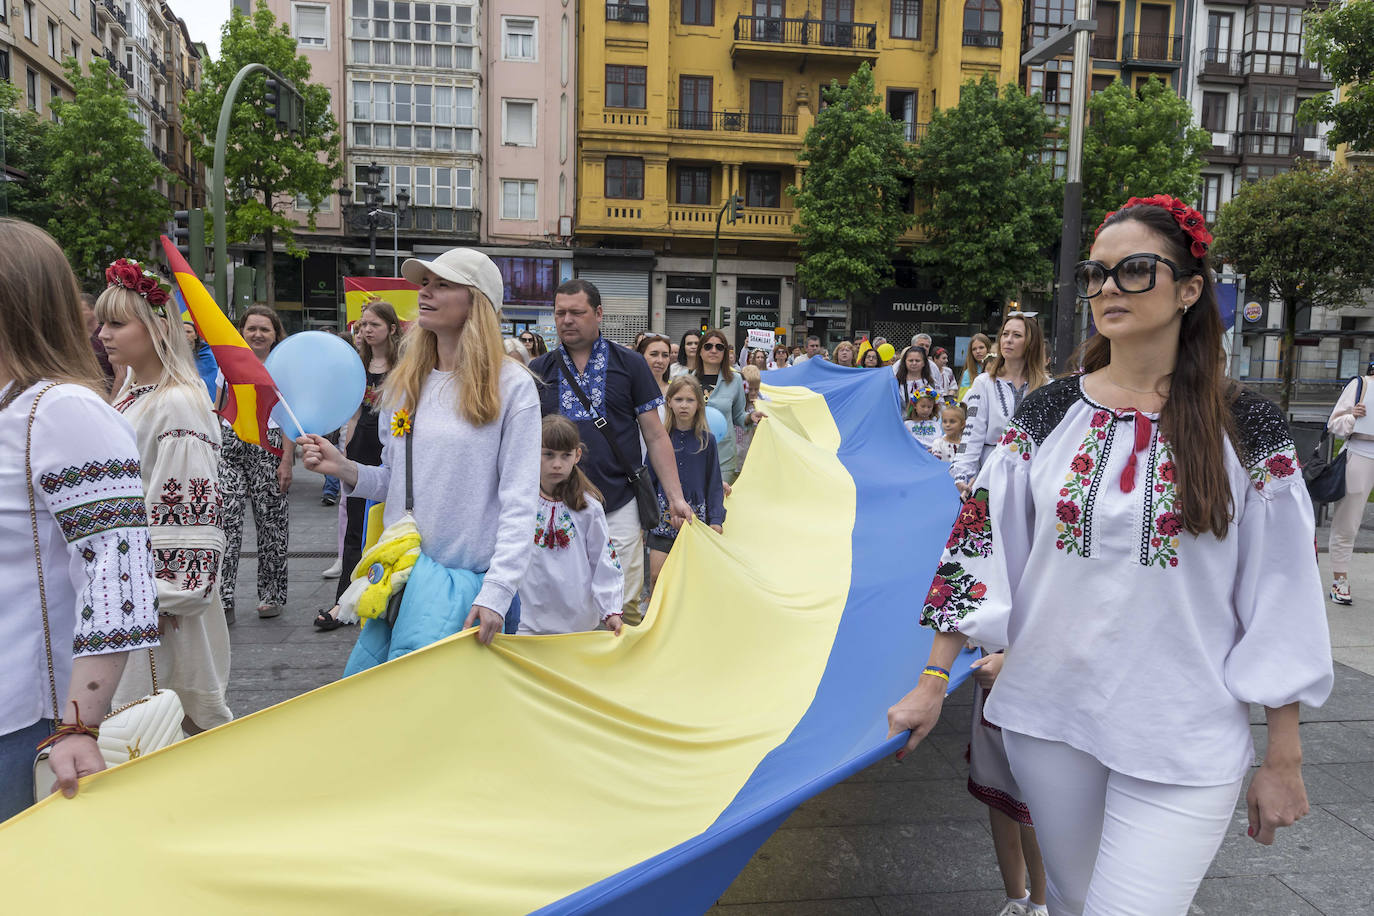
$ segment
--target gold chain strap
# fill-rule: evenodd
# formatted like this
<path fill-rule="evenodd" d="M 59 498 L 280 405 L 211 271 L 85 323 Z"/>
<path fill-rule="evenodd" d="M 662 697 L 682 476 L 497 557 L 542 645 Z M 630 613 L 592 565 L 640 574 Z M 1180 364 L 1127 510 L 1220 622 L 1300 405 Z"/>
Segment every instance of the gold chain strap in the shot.
<path fill-rule="evenodd" d="M 31 459 L 33 426 L 39 402 L 43 395 L 57 384 L 52 383 L 42 389 L 35 397 L 28 416 L 26 434 L 25 469 L 33 541 L 34 555 L 38 576 L 38 583 L 46 652 L 47 667 L 54 722 L 59 722 L 63 719 L 58 705 L 53 658 L 43 572 Z"/>
<path fill-rule="evenodd" d="M 54 723 L 61 723 L 62 717 L 58 703 L 42 560 L 31 459 L 33 427 L 40 398 L 59 383 L 51 383 L 38 392 L 31 406 L 27 422 L 25 456 L 25 469 L 35 561 L 37 572 L 51 701 L 54 712 Z M 153 695 L 158 692 L 153 650 L 149 647 L 148 654 Z"/>

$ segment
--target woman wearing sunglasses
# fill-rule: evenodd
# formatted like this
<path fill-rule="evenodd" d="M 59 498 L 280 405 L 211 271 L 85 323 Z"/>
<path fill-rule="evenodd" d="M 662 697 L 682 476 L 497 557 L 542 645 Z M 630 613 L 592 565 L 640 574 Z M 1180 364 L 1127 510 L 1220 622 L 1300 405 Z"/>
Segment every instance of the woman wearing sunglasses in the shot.
<path fill-rule="evenodd" d="M 738 372 L 731 370 L 728 358 L 729 345 L 724 332 L 718 329 L 710 329 L 701 336 L 695 375 L 705 394 L 707 406 L 718 410 L 733 427 L 718 440 L 718 452 L 723 480 L 727 485 L 733 484 L 739 472 L 736 441 L 734 430 L 747 428 L 761 418 L 763 414 L 749 411 L 744 383 Z"/>
<path fill-rule="evenodd" d="M 1081 350 L 1085 374 L 1059 380 L 1028 396 L 974 486 L 979 511 L 962 513 L 924 603 L 922 620 L 939 632 L 917 687 L 888 712 L 893 735 L 910 729 L 907 751 L 931 731 L 942 704 L 949 665 L 965 641 L 1008 651 L 984 712 L 1001 729 L 1012 771 L 1030 809 L 1048 873 L 1050 912 L 1184 914 L 1226 831 L 1251 760 L 1250 703 L 1266 707 L 1269 744 L 1246 796 L 1250 836 L 1265 845 L 1309 810 L 1301 773 L 1297 704 L 1321 705 L 1331 690 L 1333 673 L 1322 586 L 1312 554 L 1313 515 L 1285 418 L 1272 403 L 1229 382 L 1224 371 L 1221 322 L 1206 254 L 1212 238 L 1197 211 L 1171 197 L 1132 199 L 1105 220 L 1075 277 L 1079 296 L 1089 299 L 1098 333 Z"/>

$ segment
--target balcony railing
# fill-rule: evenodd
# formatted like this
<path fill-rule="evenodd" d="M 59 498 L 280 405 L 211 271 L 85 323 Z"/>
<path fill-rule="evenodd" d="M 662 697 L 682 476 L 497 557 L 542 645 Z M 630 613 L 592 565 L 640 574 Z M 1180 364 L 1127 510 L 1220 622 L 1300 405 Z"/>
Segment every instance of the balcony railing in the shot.
<path fill-rule="evenodd" d="M 903 130 L 906 142 L 911 143 L 918 143 L 924 140 L 928 132 L 929 126 L 929 122 L 899 122 Z"/>
<path fill-rule="evenodd" d="M 1000 48 L 1002 44 L 1002 31 L 976 30 L 964 30 L 962 45 L 968 47 Z"/>
<path fill-rule="evenodd" d="M 111 27 L 119 30 L 127 34 L 127 16 L 123 8 L 115 4 L 113 0 L 104 0 L 104 5 L 111 15 Z"/>
<path fill-rule="evenodd" d="M 402 230 L 445 232 L 475 237 L 480 233 L 480 211 L 473 209 L 459 209 L 435 207 L 419 207 L 411 206 L 407 212 L 407 225 L 401 226 Z"/>
<path fill-rule="evenodd" d="M 734 26 L 734 40 L 776 44 L 793 47 L 812 47 L 866 50 L 875 49 L 877 28 L 875 23 L 842 22 L 807 18 L 801 19 L 739 15 Z"/>
<path fill-rule="evenodd" d="M 1117 35 L 1092 35 L 1090 45 L 1090 52 L 1092 59 L 1113 60 L 1117 58 Z"/>
<path fill-rule="evenodd" d="M 1130 58 L 1138 61 L 1167 62 L 1176 63 L 1182 60 L 1182 36 L 1162 33 L 1126 33 L 1125 48 Z"/>
<path fill-rule="evenodd" d="M 684 109 L 670 109 L 668 113 L 668 125 L 670 129 L 683 130 L 734 132 L 795 135 L 797 131 L 797 120 L 795 115 L 733 111 L 703 111 Z"/>
<path fill-rule="evenodd" d="M 128 88 L 134 89 L 134 75 L 131 69 L 123 63 L 119 63 L 119 74 Z"/>
<path fill-rule="evenodd" d="M 621 3 L 608 3 L 606 5 L 606 21 L 613 21 L 639 23 L 648 23 L 649 12 L 647 4 Z"/>
<path fill-rule="evenodd" d="M 1201 58 L 1201 73 L 1206 76 L 1240 77 L 1242 73 L 1241 59 L 1239 53 L 1228 49 L 1208 48 L 1202 51 Z"/>
<path fill-rule="evenodd" d="M 778 207 L 749 207 L 745 206 L 737 222 L 722 229 L 722 234 L 735 235 L 764 235 L 792 237 L 791 228 L 795 221 L 797 211 Z M 714 230 L 720 205 L 669 205 L 669 223 L 671 228 L 708 235 Z"/>

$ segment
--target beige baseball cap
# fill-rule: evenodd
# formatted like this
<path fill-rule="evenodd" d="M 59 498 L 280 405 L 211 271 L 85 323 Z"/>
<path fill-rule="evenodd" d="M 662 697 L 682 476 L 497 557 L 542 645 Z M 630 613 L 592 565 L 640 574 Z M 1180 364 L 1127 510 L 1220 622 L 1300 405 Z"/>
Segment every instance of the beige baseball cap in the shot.
<path fill-rule="evenodd" d="M 427 270 L 448 281 L 478 289 L 490 300 L 494 308 L 499 311 L 503 304 L 504 283 L 499 269 L 486 254 L 471 248 L 455 248 L 447 251 L 430 261 L 411 258 L 404 261 L 401 268 L 402 277 L 418 286 Z"/>

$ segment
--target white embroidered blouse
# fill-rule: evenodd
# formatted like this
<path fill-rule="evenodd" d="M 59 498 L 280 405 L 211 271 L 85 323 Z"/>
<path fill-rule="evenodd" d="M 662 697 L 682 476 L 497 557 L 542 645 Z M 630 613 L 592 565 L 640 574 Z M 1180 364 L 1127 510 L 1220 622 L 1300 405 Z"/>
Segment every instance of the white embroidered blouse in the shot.
<path fill-rule="evenodd" d="M 520 585 L 521 614 L 518 630 L 519 634 L 554 634 L 595 630 L 609 616 L 620 613 L 623 603 L 623 573 L 610 539 L 604 510 L 599 502 L 589 497 L 584 510 L 573 510 L 565 503 L 544 498 L 541 493 L 535 519 L 534 546 L 528 570 Z"/>
<path fill-rule="evenodd" d="M 1244 391 L 1232 407 L 1240 442 L 1226 447 L 1225 467 L 1231 486 L 1235 516 L 1225 539 L 1183 531 L 1178 509 L 1173 454 L 1153 415 L 1108 409 L 1089 400 L 1077 376 L 1057 381 L 1030 394 L 974 484 L 974 493 L 960 513 L 922 609 L 922 622 L 944 632 L 956 631 L 988 649 L 1007 648 L 1006 661 L 984 709 L 989 721 L 1015 732 L 1069 744 L 1117 771 L 1142 779 L 1180 785 L 1223 785 L 1243 776 L 1253 757 L 1248 703 L 1278 707 L 1297 701 L 1318 707 L 1331 691 L 1333 673 L 1323 594 L 1313 543 L 1313 514 L 1286 423 L 1273 403 Z"/>
<path fill-rule="evenodd" d="M 954 458 L 951 467 L 951 474 L 956 481 L 968 482 L 977 476 L 981 467 L 987 460 L 1019 407 L 1026 392 L 1026 386 L 1017 387 L 1005 380 L 982 373 L 974 381 L 965 398 L 967 414 L 960 451 Z"/>

